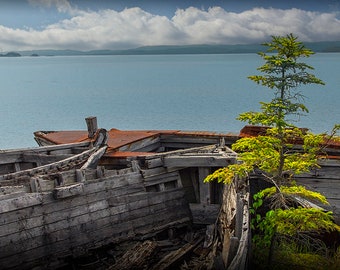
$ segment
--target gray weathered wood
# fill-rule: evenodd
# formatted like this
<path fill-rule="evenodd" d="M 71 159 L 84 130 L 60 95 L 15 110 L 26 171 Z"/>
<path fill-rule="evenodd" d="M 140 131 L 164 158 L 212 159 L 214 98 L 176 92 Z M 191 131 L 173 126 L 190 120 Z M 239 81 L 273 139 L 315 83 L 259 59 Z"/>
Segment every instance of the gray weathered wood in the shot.
<path fill-rule="evenodd" d="M 86 168 L 94 169 L 96 168 L 98 163 L 100 159 L 104 154 L 107 148 L 107 146 L 105 146 L 100 148 L 89 157 L 85 163 L 81 168 L 82 169 L 88 169 Z"/>
<path fill-rule="evenodd" d="M 31 207 L 32 206 L 41 204 L 41 195 L 38 193 L 31 193 L 23 194 L 19 193 L 16 197 L 8 199 L 1 200 L 0 209 L 0 213 L 4 213 L 17 210 L 18 209 Z"/>
<path fill-rule="evenodd" d="M 149 265 L 157 251 L 158 247 L 157 243 L 153 241 L 148 240 L 141 243 L 138 243 L 133 247 L 126 252 L 125 252 L 123 256 L 116 261 L 114 265 L 110 266 L 107 270 L 113 270 L 118 269 L 122 270 L 139 269 L 147 269 Z"/>
<path fill-rule="evenodd" d="M 158 270 L 173 269 L 173 265 L 186 255 L 186 254 L 192 250 L 200 243 L 204 240 L 204 236 L 200 238 L 195 240 L 195 242 L 186 244 L 182 247 L 170 253 L 161 259 L 156 265 L 151 268 L 153 270 Z"/>
<path fill-rule="evenodd" d="M 76 184 L 68 186 L 58 187 L 53 190 L 53 197 L 56 199 L 61 199 L 79 195 L 83 193 L 84 184 L 83 183 L 80 183 Z"/>
<path fill-rule="evenodd" d="M 193 217 L 193 222 L 196 224 L 206 224 L 206 225 L 215 223 L 216 220 L 218 216 L 220 209 L 220 205 L 218 204 L 194 204 L 192 203 L 188 205 L 190 205 L 190 209 Z"/>
<path fill-rule="evenodd" d="M 210 183 L 204 183 L 204 179 L 210 174 L 210 169 L 206 167 L 201 167 L 198 169 L 199 175 L 199 181 L 200 199 L 200 203 L 203 204 L 210 204 L 211 202 L 211 198 Z"/>
<path fill-rule="evenodd" d="M 144 138 L 144 139 L 129 143 L 118 148 L 117 150 L 122 151 L 130 151 L 147 152 L 158 148 L 160 145 L 159 141 L 160 141 L 159 137 L 157 136 L 149 136 L 151 137 Z"/>
<path fill-rule="evenodd" d="M 37 174 L 44 174 L 48 173 L 53 170 L 59 170 L 63 167 L 69 168 L 66 166 L 68 166 L 72 163 L 79 164 L 85 161 L 96 149 L 94 148 L 89 150 L 88 150 L 80 154 L 75 155 L 63 160 L 53 163 L 45 165 L 35 168 L 27 170 L 24 170 L 13 173 L 2 175 L 0 175 L 0 180 L 8 179 L 22 176 L 27 175 L 27 174 L 31 176 Z"/>
<path fill-rule="evenodd" d="M 231 160 L 225 157 L 207 156 L 202 156 L 204 155 L 200 156 L 170 156 L 164 157 L 164 166 L 167 167 L 198 167 L 202 166 L 209 167 L 222 167 L 227 166 L 230 164 L 234 163 L 234 159 Z"/>
<path fill-rule="evenodd" d="M 88 117 L 85 119 L 86 121 L 88 133 L 88 136 L 89 138 L 93 138 L 98 128 L 97 122 L 97 118 L 95 117 Z"/>

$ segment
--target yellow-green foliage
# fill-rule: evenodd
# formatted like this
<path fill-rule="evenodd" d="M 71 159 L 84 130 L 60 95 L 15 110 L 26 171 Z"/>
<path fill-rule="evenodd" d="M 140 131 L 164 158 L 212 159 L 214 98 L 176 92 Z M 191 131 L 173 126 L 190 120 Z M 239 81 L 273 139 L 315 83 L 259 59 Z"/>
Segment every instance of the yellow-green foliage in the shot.
<path fill-rule="evenodd" d="M 280 186 L 280 190 L 282 194 L 287 196 L 292 195 L 296 195 L 304 198 L 318 201 L 324 204 L 329 204 L 326 198 L 326 197 L 321 194 L 320 193 L 309 190 L 302 186 Z M 260 191 L 257 195 L 257 197 L 263 198 L 270 197 L 277 193 L 277 191 L 275 187 L 271 187 Z"/>
<path fill-rule="evenodd" d="M 220 183 L 229 184 L 232 182 L 236 175 L 240 177 L 246 177 L 251 168 L 245 164 L 232 164 L 227 167 L 221 168 L 209 175 L 204 179 L 204 182 L 210 182 L 215 180 L 219 182 Z"/>
<path fill-rule="evenodd" d="M 297 208 L 293 208 L 285 210 L 279 209 L 274 210 L 273 214 L 268 217 L 271 223 L 273 223 L 276 228 L 276 232 L 283 234 L 290 235 L 294 235 L 299 232 L 328 231 L 326 232 L 335 231 L 340 231 L 340 226 L 339 226 L 333 222 L 333 216 L 332 212 L 325 212 L 319 209 L 311 208 L 304 208 L 301 207 Z"/>
<path fill-rule="evenodd" d="M 268 135 L 248 138 L 243 138 L 239 140 L 232 145 L 232 149 L 237 152 L 241 161 L 249 166 L 255 167 L 265 172 L 270 175 L 276 175 L 282 173 L 279 171 L 280 165 L 280 156 L 283 152 L 284 162 L 282 170 L 291 172 L 295 174 L 299 174 L 304 172 L 308 172 L 312 167 L 317 167 L 317 154 L 322 137 L 321 135 L 307 134 L 303 135 L 300 130 L 298 134 L 295 129 L 286 129 L 283 131 L 284 139 L 278 139 L 277 129 L 272 129 L 268 129 Z M 293 144 L 287 142 L 295 140 L 293 138 L 297 138 L 304 140 L 305 144 L 303 146 L 305 151 L 301 152 L 291 151 Z"/>
<path fill-rule="evenodd" d="M 272 242 L 272 237 L 275 233 L 279 233 L 283 235 L 293 235 L 298 232 L 311 231 L 329 231 L 340 230 L 340 227 L 333 222 L 333 217 L 332 212 L 325 212 L 320 209 L 310 208 L 301 208 L 303 207 L 284 209 L 279 208 L 268 211 L 264 217 L 261 216 L 255 212 L 263 205 L 264 199 L 273 197 L 279 193 L 276 187 L 271 187 L 260 191 L 254 195 L 253 207 L 250 212 L 254 215 L 254 217 L 251 224 L 253 229 L 257 228 L 262 231 L 261 236 L 254 237 L 254 241 L 262 242 L 263 245 L 267 246 Z M 292 195 L 296 195 L 305 198 L 318 201 L 324 204 L 328 204 L 326 198 L 321 194 L 307 189 L 302 186 L 280 186 L 280 191 L 283 197 L 288 197 Z"/>
<path fill-rule="evenodd" d="M 253 241 L 255 250 L 267 248 L 272 244 L 274 234 L 278 234 L 288 236 L 295 236 L 302 233 L 315 233 L 336 231 L 340 232 L 340 226 L 339 226 L 333 222 L 333 216 L 332 212 L 325 212 L 319 209 L 298 207 L 298 208 L 283 209 L 279 208 L 266 212 L 265 217 L 261 218 L 257 215 L 256 220 L 256 224 L 253 228 L 259 229 L 259 233 L 253 236 Z"/>
<path fill-rule="evenodd" d="M 266 136 L 259 136 L 257 137 L 247 138 L 243 138 L 239 140 L 232 145 L 232 149 L 238 153 L 238 157 L 243 163 L 248 165 L 251 170 L 256 167 L 270 174 L 275 174 L 277 171 L 279 160 L 279 154 L 278 149 L 281 141 L 274 137 Z"/>

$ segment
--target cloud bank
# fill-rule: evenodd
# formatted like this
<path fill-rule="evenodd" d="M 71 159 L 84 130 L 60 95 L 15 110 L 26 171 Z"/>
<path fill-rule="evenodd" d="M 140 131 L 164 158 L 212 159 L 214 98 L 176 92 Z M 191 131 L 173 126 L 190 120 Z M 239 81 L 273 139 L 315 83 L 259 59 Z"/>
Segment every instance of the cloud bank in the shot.
<path fill-rule="evenodd" d="M 204 10 L 193 7 L 185 9 L 178 9 L 172 18 L 149 13 L 137 7 L 133 8 L 127 8 L 119 12 L 111 9 L 95 11 L 87 10 L 80 10 L 71 6 L 67 0 L 30 0 L 31 4 L 39 5 L 43 4 L 49 6 L 54 5 L 60 12 L 69 13 L 69 18 L 47 26 L 41 29 L 14 29 L 0 25 L 0 48 L 5 51 L 12 50 L 49 49 L 67 49 L 84 50 L 107 49 L 123 49 L 151 45 L 177 45 L 200 44 L 239 44 L 263 42 L 272 35 L 284 35 L 292 32 L 303 41 L 325 41 L 340 40 L 340 21 L 337 13 L 324 13 L 307 11 L 299 9 L 276 9 L 256 8 L 238 13 L 230 12 L 220 7 L 214 7 Z"/>

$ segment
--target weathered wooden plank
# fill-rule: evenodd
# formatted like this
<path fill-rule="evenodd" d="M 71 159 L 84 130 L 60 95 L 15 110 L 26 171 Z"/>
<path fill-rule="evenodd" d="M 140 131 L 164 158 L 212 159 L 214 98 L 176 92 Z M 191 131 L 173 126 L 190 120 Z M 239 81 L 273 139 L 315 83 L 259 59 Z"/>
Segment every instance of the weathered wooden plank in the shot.
<path fill-rule="evenodd" d="M 117 150 L 122 151 L 137 151 L 141 152 L 146 151 L 151 145 L 151 149 L 156 149 L 158 148 L 160 144 L 159 145 L 160 140 L 158 136 L 151 136 L 141 140 L 130 143 L 126 145 L 122 146 Z"/>
<path fill-rule="evenodd" d="M 146 160 L 145 164 L 148 169 L 155 168 L 155 167 L 159 167 L 163 166 L 163 162 L 162 158 L 158 158 L 160 157 L 157 158 Z"/>
<path fill-rule="evenodd" d="M 70 154 L 76 149 L 80 149 L 84 150 L 89 146 L 89 142 L 77 142 L 79 143 L 74 143 L 58 145 L 53 145 L 40 147 L 24 148 L 4 150 L 0 150 L 0 164 L 19 162 L 21 162 L 24 160 L 22 158 L 26 155 L 40 155 L 38 154 L 45 155 L 49 155 L 58 153 L 57 151 L 61 151 L 59 153 L 66 154 Z"/>
<path fill-rule="evenodd" d="M 103 192 L 96 195 L 96 197 L 83 197 L 82 202 L 79 206 L 71 207 L 73 202 L 69 200 L 64 203 L 58 203 L 59 207 L 65 209 L 65 211 L 57 211 L 47 214 L 44 212 L 40 215 L 32 211 L 35 216 L 34 218 L 24 217 L 25 223 L 25 228 L 29 229 L 32 228 L 43 225 L 41 218 L 43 217 L 44 224 L 49 224 L 61 221 L 67 220 L 71 220 L 77 216 L 86 214 L 91 213 L 98 210 L 98 205 L 103 206 L 104 211 L 107 207 L 107 203 L 106 199 L 109 197 L 102 196 L 106 193 Z M 19 217 L 11 220 L 12 224 L 2 225 L 1 227 L 1 234 L 5 233 L 6 229 L 10 228 L 10 233 L 16 232 L 17 223 L 22 219 Z M 120 190 L 122 194 L 129 194 L 130 189 L 122 188 Z M 8 220 L 7 216 L 2 215 L 2 220 Z M 57 205 L 54 202 L 49 209 L 49 211 L 51 207 Z M 115 191 L 115 195 L 119 196 L 119 192 L 118 195 Z M 141 191 L 140 187 L 137 191 Z M 122 211 L 126 211 L 125 207 Z M 25 214 L 22 210 L 21 213 Z M 124 198 L 124 196 L 121 197 Z"/>
<path fill-rule="evenodd" d="M 216 145 L 203 145 L 205 146 L 192 147 L 194 148 L 186 149 L 181 149 L 170 151 L 165 152 L 161 153 L 156 153 L 152 155 L 148 156 L 145 157 L 146 160 L 155 158 L 160 157 L 175 155 L 180 155 L 192 153 L 203 152 L 210 152 L 216 149 Z"/>
<path fill-rule="evenodd" d="M 58 170 L 58 171 L 63 167 L 70 165 L 72 162 L 77 163 L 78 163 L 82 162 L 92 154 L 95 150 L 96 149 L 92 149 L 85 151 L 85 152 L 57 162 L 45 165 L 35 168 L 28 170 L 24 170 L 16 172 L 6 175 L 0 175 L 0 180 L 6 179 L 23 176 L 27 174 L 31 175 L 38 174 L 43 174 L 51 171 L 52 170 Z"/>
<path fill-rule="evenodd" d="M 153 142 L 138 149 L 139 152 L 159 152 L 159 150 L 158 150 L 161 146 L 160 140 L 158 139 L 154 141 Z"/>
<path fill-rule="evenodd" d="M 17 186 L 8 186 L 0 187 L 0 200 L 2 200 L 2 196 L 5 195 L 13 193 L 16 193 L 21 192 L 19 193 L 27 192 L 29 191 L 28 187 L 23 185 L 19 185 Z"/>
<path fill-rule="evenodd" d="M 220 209 L 220 205 L 218 204 L 212 204 L 208 205 L 204 204 L 196 204 L 190 203 L 190 208 L 193 218 L 193 223 L 196 224 L 214 224 L 218 216 Z"/>
<path fill-rule="evenodd" d="M 247 263 L 250 244 L 250 233 L 249 210 L 249 193 L 246 193 L 240 197 L 239 204 L 243 205 L 240 207 L 241 211 L 237 213 L 240 215 L 240 224 L 239 229 L 240 231 L 239 244 L 237 248 L 237 251 L 230 264 L 227 269 L 233 270 L 242 269 L 246 269 Z"/>
<path fill-rule="evenodd" d="M 44 204 L 45 210 L 38 207 L 29 208 L 25 212 L 25 208 L 15 213 L 3 214 L 2 213 L 1 218 L 0 230 L 7 226 L 14 226 L 12 223 L 18 222 L 24 218 L 27 219 L 44 216 L 45 222 L 50 223 L 57 222 L 64 219 L 68 219 L 73 217 L 79 215 L 86 213 L 95 205 L 100 202 L 109 198 L 109 196 L 123 196 L 123 194 L 128 195 L 134 192 L 141 192 L 142 188 L 137 186 L 127 189 L 123 187 L 114 193 L 107 193 L 103 192 L 91 194 L 85 197 L 79 197 L 69 198 L 66 202 Z"/>
<path fill-rule="evenodd" d="M 63 228 L 60 229 L 60 226 L 49 227 L 40 227 L 34 230 L 29 230 L 30 234 L 23 233 L 22 237 L 17 239 L 19 241 L 25 240 L 26 244 L 24 247 L 20 247 L 18 251 L 19 252 L 34 248 L 40 246 L 43 236 L 47 234 L 50 239 L 54 239 L 53 241 L 65 241 L 70 238 L 69 230 L 73 231 L 77 237 L 76 243 L 82 236 L 86 238 L 78 241 L 88 241 L 89 233 L 98 235 L 99 234 L 107 233 L 111 236 L 114 232 L 118 234 L 129 228 L 137 233 L 140 230 L 145 230 L 146 225 L 150 225 L 149 230 L 156 226 L 166 225 L 170 222 L 172 222 L 187 216 L 188 212 L 185 208 L 181 207 L 178 211 L 174 211 L 183 204 L 178 199 L 170 201 L 168 205 L 163 205 L 147 206 L 144 211 L 139 210 L 129 212 L 125 212 L 124 216 L 117 216 L 114 222 L 107 215 L 107 213 L 101 213 L 104 211 L 100 211 L 95 215 L 88 215 L 79 216 L 73 219 L 64 220 Z M 0 257 L 7 255 L 6 251 L 0 253 Z M 53 227 L 57 231 L 50 231 Z M 11 240 L 14 242 L 15 238 Z M 109 231 L 104 230 L 109 229 Z"/>
<path fill-rule="evenodd" d="M 168 172 L 166 168 L 162 167 L 155 167 L 157 168 L 147 169 L 142 169 L 141 172 L 143 176 L 143 178 L 146 178 L 161 174 L 164 174 Z"/>
<path fill-rule="evenodd" d="M 104 210 L 108 211 L 107 209 L 108 205 L 106 200 L 103 200 L 94 202 L 89 205 L 85 205 L 69 209 L 69 212 L 61 212 L 63 213 L 54 212 L 50 214 L 36 216 L 34 217 L 26 217 L 22 216 L 15 222 L 10 222 L 5 225 L 1 225 L 0 238 L 0 246 L 3 246 L 8 240 L 8 235 L 13 234 L 19 233 L 24 230 L 28 231 L 30 236 L 33 236 L 35 227 L 36 228 L 47 226 L 49 231 L 59 230 L 63 229 L 72 224 L 73 221 L 75 226 L 79 221 L 78 219 L 84 216 L 89 215 L 98 211 Z M 100 216 L 104 213 L 99 213 Z M 1 237 L 6 236 L 6 239 Z M 62 225 L 66 223 L 68 225 Z M 41 233 L 41 231 L 38 232 Z"/>
<path fill-rule="evenodd" d="M 296 180 L 297 184 L 305 186 L 310 189 L 318 192 L 322 194 L 328 199 L 333 199 L 340 198 L 340 180 L 330 179 L 311 179 L 313 178 L 308 179 L 304 178 L 305 179 L 298 179 Z"/>
<path fill-rule="evenodd" d="M 78 228 L 73 228 L 72 230 L 68 230 L 68 235 L 75 234 L 80 237 L 69 238 L 65 240 L 55 242 L 53 246 L 47 245 L 49 239 L 45 240 L 45 245 L 34 249 L 25 249 L 24 251 L 14 255 L 0 259 L 0 264 L 5 262 L 7 267 L 18 265 L 28 267 L 25 269 L 31 269 L 30 265 L 32 265 L 34 258 L 44 258 L 45 263 L 51 263 L 59 257 L 64 257 L 72 255 L 80 255 L 85 253 L 87 249 L 94 248 L 110 243 L 125 240 L 136 235 L 133 231 L 133 226 L 134 222 L 130 222 L 118 227 L 118 232 L 113 234 L 109 237 L 104 239 L 102 237 L 102 233 L 108 233 L 111 231 L 111 227 L 106 227 L 101 230 L 96 230 L 91 233 L 84 233 Z M 168 226 L 177 226 L 180 224 L 188 223 L 189 219 L 185 218 L 184 219 L 175 221 L 168 224 Z M 86 237 L 85 235 L 89 236 L 92 241 L 90 245 L 83 242 Z M 65 251 L 64 246 L 73 246 L 73 249 Z M 159 226 L 155 232 L 165 229 L 166 226 L 163 227 Z M 96 242 L 94 240 L 96 239 L 101 239 Z M 53 257 L 49 255 L 53 253 Z"/>
<path fill-rule="evenodd" d="M 53 190 L 53 197 L 56 199 L 61 199 L 79 195 L 83 193 L 84 191 L 84 184 L 82 183 L 78 183 L 76 184 L 70 185 L 68 186 L 58 187 Z"/>
<path fill-rule="evenodd" d="M 128 211 L 128 215 L 132 215 L 134 210 L 140 211 L 141 208 L 147 208 L 154 205 L 161 204 L 165 204 L 169 201 L 178 200 L 184 196 L 183 190 L 169 191 L 161 193 L 144 193 L 139 192 L 136 194 L 129 194 L 127 189 L 121 189 L 125 195 L 114 197 L 104 197 L 104 192 L 98 196 L 99 201 L 89 202 L 89 198 L 84 198 L 84 203 L 72 208 L 70 207 L 65 211 L 56 211 L 49 214 L 44 213 L 40 216 L 35 216 L 35 218 L 25 218 L 25 228 L 28 230 L 36 227 L 43 226 L 42 221 L 42 216 L 44 224 L 49 224 L 67 221 L 70 222 L 79 216 L 91 214 L 93 219 L 94 212 L 103 210 L 111 212 L 111 215 L 121 214 Z M 0 235 L 3 236 L 5 232 L 7 234 L 17 232 L 21 223 L 20 219 L 13 220 L 5 225 L 0 226 L 1 231 Z M 69 206 L 68 202 L 66 202 L 65 207 Z M 108 205 L 113 206 L 108 210 Z M 172 202 L 172 204 L 177 205 L 177 204 Z M 118 217 L 123 219 L 123 216 Z M 156 210 L 157 206 L 153 209 Z"/>
<path fill-rule="evenodd" d="M 171 171 L 160 174 L 152 175 L 144 179 L 143 180 L 144 183 L 153 183 L 157 182 L 161 179 L 164 179 L 164 181 L 168 181 L 170 178 L 170 180 L 175 179 L 180 176 L 178 170 L 174 170 L 176 171 Z"/>
<path fill-rule="evenodd" d="M 340 167 L 335 166 L 331 166 L 325 167 L 325 166 L 310 172 L 294 176 L 296 177 L 294 178 L 306 178 L 325 179 L 340 179 Z"/>
<path fill-rule="evenodd" d="M 183 190 L 179 189 L 175 189 L 170 191 L 156 192 L 142 192 L 131 194 L 124 196 L 111 197 L 107 199 L 108 202 L 110 206 L 124 205 L 128 205 L 129 209 L 132 210 L 136 209 L 139 207 L 134 207 L 133 203 L 137 202 L 138 204 L 143 205 L 142 207 L 163 203 L 170 200 L 175 200 L 179 198 L 183 198 L 184 194 Z"/>
<path fill-rule="evenodd" d="M 88 194 L 87 196 L 81 197 L 81 196 L 69 198 L 65 202 L 55 203 L 55 199 L 51 198 L 49 203 L 47 203 L 43 200 L 44 208 L 40 207 L 35 207 L 27 209 L 21 209 L 13 213 L 1 214 L 0 229 L 7 224 L 11 222 L 15 223 L 19 221 L 22 216 L 24 218 L 28 216 L 29 218 L 38 217 L 44 215 L 46 222 L 54 222 L 63 219 L 72 217 L 80 208 L 82 212 L 86 212 L 89 207 L 94 203 L 98 201 L 104 200 L 112 196 L 122 196 L 132 194 L 130 193 L 140 192 L 144 190 L 142 186 L 138 185 L 134 185 L 130 188 L 122 187 L 118 189 L 111 192 L 105 192 L 105 191 Z M 54 215 L 55 212 L 58 215 Z"/>
<path fill-rule="evenodd" d="M 92 116 L 90 117 L 85 118 L 85 119 L 87 126 L 88 132 L 88 136 L 89 138 L 93 138 L 97 130 L 98 130 L 97 119 L 97 118 Z"/>
<path fill-rule="evenodd" d="M 164 166 L 167 167 L 202 167 L 200 166 L 209 167 L 222 167 L 227 166 L 235 162 L 235 159 L 229 159 L 225 157 L 219 156 L 168 156 L 164 157 Z"/>
<path fill-rule="evenodd" d="M 44 207 L 35 207 L 26 210 L 21 208 L 12 214 L 0 214 L 0 225 L 4 223 L 5 219 L 8 222 L 17 222 L 20 215 L 24 216 L 27 215 L 31 217 L 38 216 L 44 214 L 46 219 L 49 216 L 47 215 L 58 211 L 60 218 L 67 218 L 63 213 L 69 213 L 70 209 L 78 207 L 87 208 L 87 204 L 107 198 L 137 192 L 144 191 L 140 175 L 135 174 L 135 175 L 130 176 L 130 181 L 122 182 L 114 177 L 111 182 L 111 177 L 109 180 L 97 183 L 86 182 L 84 186 L 84 192 L 87 196 L 78 196 L 66 199 L 68 200 L 61 203 L 57 203 L 50 194 L 41 194 L 42 198 L 41 202 Z"/>
<path fill-rule="evenodd" d="M 340 166 L 340 159 L 321 159 L 317 161 L 320 166 L 327 167 L 338 167 L 339 170 Z"/>
<path fill-rule="evenodd" d="M 145 187 L 150 192 L 153 186 L 156 190 L 157 191 L 159 191 L 159 187 L 156 186 L 161 186 L 165 188 L 166 189 L 171 189 L 175 188 L 182 187 L 181 178 L 180 180 L 180 176 L 177 172 L 177 174 L 167 175 L 168 174 L 162 175 L 161 175 L 157 178 L 153 177 L 152 181 L 143 182 Z"/>
<path fill-rule="evenodd" d="M 191 135 L 181 136 L 176 134 L 174 135 L 161 135 L 161 138 L 162 144 L 171 143 L 176 143 L 195 144 L 201 144 L 205 145 L 212 144 L 218 144 L 220 140 L 221 137 L 219 136 L 213 137 L 215 136 L 209 136 L 205 137 L 201 136 L 189 136 Z"/>
<path fill-rule="evenodd" d="M 13 249 L 13 245 L 18 245 L 15 249 L 16 252 L 22 252 L 28 249 L 33 249 L 46 244 L 43 241 L 44 236 L 47 236 L 54 241 L 65 241 L 70 237 L 69 230 L 72 228 L 79 228 L 74 230 L 76 238 L 85 237 L 84 241 L 88 240 L 87 232 L 93 234 L 95 231 L 101 234 L 101 237 L 109 236 L 113 234 L 118 234 L 127 230 L 131 230 L 130 235 L 139 230 L 145 230 L 146 226 L 152 231 L 154 230 L 153 226 L 158 225 L 166 225 L 171 221 L 176 221 L 178 217 L 182 217 L 186 213 L 182 211 L 177 212 L 173 211 L 176 215 L 170 213 L 170 215 L 164 215 L 170 209 L 158 209 L 156 213 L 162 214 L 162 215 L 153 219 L 151 214 L 138 211 L 133 215 L 128 216 L 124 219 L 114 216 L 110 220 L 106 214 L 100 214 L 79 216 L 71 220 L 60 221 L 58 225 L 52 224 L 52 227 L 49 225 L 28 230 L 21 228 L 20 232 L 11 235 L 5 238 L 6 242 L 1 242 L 0 252 L 1 251 L 0 257 L 5 256 L 12 253 L 6 253 L 9 246 Z M 20 244 L 25 241 L 25 245 Z M 6 247 L 9 242 L 10 245 Z"/>
<path fill-rule="evenodd" d="M 210 174 L 210 169 L 205 167 L 200 167 L 199 169 L 198 167 L 199 177 L 199 185 L 200 199 L 200 203 L 203 204 L 210 204 L 211 202 L 211 184 L 209 183 L 205 183 L 203 182 L 206 177 Z"/>
<path fill-rule="evenodd" d="M 42 201 L 42 197 L 41 194 L 37 193 L 30 193 L 24 194 L 18 193 L 17 197 L 11 198 L 6 200 L 1 200 L 0 209 L 0 213 L 4 213 L 17 210 L 17 209 L 30 207 L 36 205 L 40 205 Z"/>
<path fill-rule="evenodd" d="M 61 154 L 56 154 L 54 155 L 42 153 L 23 153 L 22 156 L 22 162 L 33 162 L 37 164 L 44 165 L 51 163 L 52 163 L 68 158 L 72 156 L 72 153 L 68 153 L 66 152 L 70 152 L 70 150 L 61 150 L 65 152 L 65 153 Z"/>
<path fill-rule="evenodd" d="M 96 169 L 98 163 L 100 159 L 104 154 L 107 148 L 107 146 L 104 146 L 99 149 L 89 157 L 85 163 L 81 168 L 82 169 L 86 169 L 90 168 L 92 169 Z"/>
<path fill-rule="evenodd" d="M 120 227 L 118 231 L 117 234 L 119 231 L 119 235 L 121 235 L 121 231 L 123 228 L 123 230 L 129 227 L 129 225 L 128 227 L 125 223 L 124 226 L 121 227 L 122 226 L 118 226 Z M 134 222 L 130 224 L 139 224 L 139 222 L 137 223 L 138 222 Z M 159 215 L 159 217 L 163 217 L 167 215 L 165 215 Z M 111 233 L 112 233 L 112 228 L 109 228 Z M 120 224 L 120 220 L 116 221 L 119 223 L 117 224 Z M 84 231 L 84 226 L 82 226 L 82 231 L 83 229 Z M 103 227 L 101 223 L 100 229 L 101 228 Z M 152 220 L 152 218 L 149 218 L 149 220 Z M 158 217 L 157 215 L 156 219 Z M 80 233 L 81 231 L 81 230 L 79 231 Z M 74 230 L 77 231 L 79 230 Z M 101 231 L 100 233 L 102 233 Z"/>

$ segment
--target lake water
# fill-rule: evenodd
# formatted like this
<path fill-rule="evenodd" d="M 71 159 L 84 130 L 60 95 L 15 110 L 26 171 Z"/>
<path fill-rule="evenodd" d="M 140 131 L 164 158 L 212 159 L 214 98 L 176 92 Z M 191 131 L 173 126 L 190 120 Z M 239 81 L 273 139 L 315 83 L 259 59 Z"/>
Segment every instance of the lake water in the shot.
<path fill-rule="evenodd" d="M 1 130 L 0 149 L 36 146 L 32 133 L 38 130 L 73 130 L 86 129 L 85 118 L 89 116 L 97 116 L 98 126 L 103 128 L 134 129 L 164 129 L 203 130 L 227 132 L 237 132 L 246 124 L 235 119 L 241 112 L 253 110 L 259 111 L 259 101 L 269 101 L 272 97 L 270 91 L 250 81 L 246 76 L 258 74 L 256 68 L 264 63 L 257 54 L 228 54 L 226 55 L 179 55 L 127 56 L 77 56 L 0 58 L 1 98 L 0 97 Z M 340 122 L 340 54 L 335 53 L 317 54 L 304 61 L 315 67 L 314 73 L 325 82 L 327 86 L 311 86 L 301 89 L 306 97 L 304 102 L 310 110 L 309 114 L 300 119 L 298 126 L 307 127 L 316 133 L 330 131 L 334 124 Z"/>

